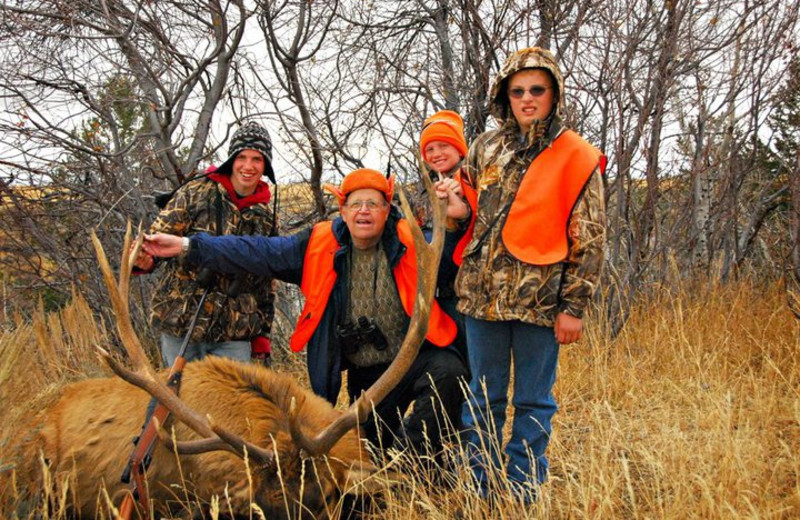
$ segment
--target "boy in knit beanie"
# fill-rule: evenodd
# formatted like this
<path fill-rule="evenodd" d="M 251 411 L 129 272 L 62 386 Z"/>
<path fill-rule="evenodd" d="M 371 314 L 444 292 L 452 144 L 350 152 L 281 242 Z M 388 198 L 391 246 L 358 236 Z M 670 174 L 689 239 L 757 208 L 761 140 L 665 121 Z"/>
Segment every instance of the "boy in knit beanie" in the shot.
<path fill-rule="evenodd" d="M 271 349 L 269 336 L 274 314 L 274 296 L 271 279 L 249 275 L 236 277 L 213 275 L 175 260 L 156 263 L 150 255 L 141 252 L 135 264 L 144 274 L 159 268 L 159 278 L 151 304 L 151 325 L 159 332 L 162 357 L 165 366 L 171 366 L 178 354 L 185 336 L 190 333 L 190 342 L 183 357 L 188 361 L 214 355 L 242 360 L 255 360 L 268 365 Z M 228 157 L 221 165 L 177 188 L 150 228 L 150 232 L 165 232 L 187 237 L 204 231 L 213 235 L 277 235 L 277 219 L 269 185 L 263 179 L 264 175 L 274 183 L 275 175 L 272 166 L 272 144 L 268 131 L 256 122 L 250 121 L 241 125 L 232 136 L 228 149 Z M 203 308 L 194 327 L 189 331 L 189 323 L 202 295 L 208 289 Z"/>

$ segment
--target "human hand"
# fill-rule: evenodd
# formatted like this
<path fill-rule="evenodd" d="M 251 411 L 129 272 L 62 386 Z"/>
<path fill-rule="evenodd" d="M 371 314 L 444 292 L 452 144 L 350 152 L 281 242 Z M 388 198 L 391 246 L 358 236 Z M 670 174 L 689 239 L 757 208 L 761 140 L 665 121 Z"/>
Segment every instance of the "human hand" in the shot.
<path fill-rule="evenodd" d="M 434 187 L 437 197 L 441 199 L 449 198 L 450 194 L 454 194 L 460 198 L 462 195 L 462 188 L 460 183 L 456 180 L 452 178 L 442 178 L 434 183 Z"/>
<path fill-rule="evenodd" d="M 141 246 L 138 251 L 136 256 L 133 261 L 134 266 L 139 270 L 147 273 L 151 272 L 155 268 L 155 264 L 153 256 L 144 251 Z M 130 252 L 134 250 L 135 244 L 131 244 Z"/>
<path fill-rule="evenodd" d="M 168 258 L 174 257 L 180 255 L 182 251 L 182 237 L 175 235 L 157 233 L 150 235 L 145 235 L 142 247 L 146 253 L 153 257 Z"/>
<path fill-rule="evenodd" d="M 570 315 L 562 312 L 557 315 L 555 322 L 554 329 L 557 342 L 562 345 L 566 345 L 577 341 L 581 338 L 582 332 L 582 319 Z"/>
<path fill-rule="evenodd" d="M 469 209 L 462 196 L 463 192 L 461 185 L 457 180 L 449 178 L 445 178 L 434 183 L 434 187 L 436 195 L 439 199 L 447 199 L 446 216 L 452 219 L 459 220 L 466 218 L 469 213 Z"/>

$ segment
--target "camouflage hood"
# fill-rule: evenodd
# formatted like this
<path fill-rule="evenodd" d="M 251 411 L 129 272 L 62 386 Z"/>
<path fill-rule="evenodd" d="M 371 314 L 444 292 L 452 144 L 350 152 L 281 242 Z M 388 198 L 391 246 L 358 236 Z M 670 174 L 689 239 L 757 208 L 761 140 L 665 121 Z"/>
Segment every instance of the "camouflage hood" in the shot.
<path fill-rule="evenodd" d="M 530 47 L 511 54 L 506 60 L 494 80 L 489 93 L 490 104 L 489 108 L 490 112 L 501 124 L 511 116 L 509 101 L 506 92 L 506 86 L 508 78 L 515 73 L 523 69 L 538 68 L 547 70 L 554 80 L 558 95 L 556 107 L 556 115 L 560 115 L 563 105 L 563 99 L 564 93 L 562 76 L 555 58 L 551 52 L 539 47 Z"/>

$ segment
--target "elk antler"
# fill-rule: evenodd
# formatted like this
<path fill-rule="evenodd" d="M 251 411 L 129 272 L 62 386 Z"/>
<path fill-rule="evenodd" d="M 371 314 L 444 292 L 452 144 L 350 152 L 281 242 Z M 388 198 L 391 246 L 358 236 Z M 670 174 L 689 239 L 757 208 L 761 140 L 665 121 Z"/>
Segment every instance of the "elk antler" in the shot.
<path fill-rule="evenodd" d="M 320 455 L 328 452 L 341 437 L 358 424 L 364 422 L 372 408 L 382 401 L 404 376 L 416 358 L 420 347 L 427 333 L 430 312 L 435 292 L 438 269 L 444 243 L 446 202 L 437 198 L 430 178 L 421 160 L 424 173 L 422 177 L 433 209 L 433 238 L 431 244 L 427 243 L 402 190 L 398 190 L 404 214 L 412 230 L 416 252 L 418 273 L 417 280 L 417 295 L 409 327 L 398 353 L 392 363 L 376 382 L 353 403 L 347 411 L 316 436 L 310 438 L 301 430 L 294 401 L 290 408 L 290 430 L 295 443 L 313 455 Z"/>
<path fill-rule="evenodd" d="M 118 286 L 114 278 L 113 273 L 103 248 L 94 231 L 90 235 L 111 300 L 121 341 L 129 357 L 132 369 L 126 367 L 102 348 L 99 349 L 101 357 L 118 376 L 135 386 L 142 388 L 162 404 L 178 419 L 203 437 L 205 442 L 194 441 L 209 449 L 223 449 L 244 458 L 245 448 L 250 457 L 266 464 L 274 460 L 273 451 L 261 448 L 214 424 L 209 416 L 204 417 L 181 400 L 157 375 L 147 358 L 132 324 L 127 296 L 129 289 L 132 263 L 138 252 L 142 242 L 141 228 L 138 237 L 131 249 L 131 226 L 129 221 L 127 226 L 122 255 Z"/>

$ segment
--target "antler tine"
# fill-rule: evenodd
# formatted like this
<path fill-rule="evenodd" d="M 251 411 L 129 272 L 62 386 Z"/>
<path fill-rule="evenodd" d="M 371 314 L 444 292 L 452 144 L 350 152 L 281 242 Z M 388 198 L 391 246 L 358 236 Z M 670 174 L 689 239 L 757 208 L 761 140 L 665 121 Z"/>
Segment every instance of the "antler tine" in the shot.
<path fill-rule="evenodd" d="M 446 201 L 437 198 L 429 175 L 425 174 L 423 178 L 434 213 L 433 236 L 431 244 L 427 243 L 402 190 L 398 190 L 402 207 L 413 234 L 417 258 L 418 275 L 417 280 L 417 294 L 409 328 L 398 353 L 389 367 L 374 384 L 353 403 L 346 412 L 315 437 L 308 437 L 300 428 L 294 408 L 290 409 L 290 428 L 295 442 L 306 449 L 310 454 L 319 455 L 328 452 L 341 437 L 358 424 L 364 422 L 372 408 L 382 401 L 405 375 L 416 357 L 427 332 L 430 311 L 434 297 L 439 263 L 444 243 L 445 229 Z"/>
<path fill-rule="evenodd" d="M 103 349 L 99 349 L 101 356 L 109 367 L 120 377 L 131 384 L 143 389 L 165 406 L 175 417 L 206 439 L 210 446 L 216 437 L 230 446 L 225 449 L 243 457 L 245 448 L 256 458 L 269 463 L 273 458 L 272 453 L 248 442 L 238 436 L 212 424 L 180 399 L 158 376 L 149 362 L 133 327 L 127 299 L 132 261 L 142 240 L 141 234 L 129 255 L 124 254 L 121 264 L 119 285 L 117 284 L 104 250 L 94 230 L 91 237 L 102 273 L 112 304 L 121 341 L 131 361 L 133 370 L 129 369 Z M 131 223 L 127 227 L 123 251 L 130 251 Z M 121 292 L 124 287 L 126 292 Z"/>
<path fill-rule="evenodd" d="M 200 454 L 212 451 L 228 451 L 238 455 L 240 454 L 224 441 L 218 437 L 208 438 L 190 441 L 179 441 L 169 434 L 159 422 L 157 418 L 153 417 L 156 429 L 156 433 L 161 443 L 171 450 L 183 455 Z"/>
<path fill-rule="evenodd" d="M 214 433 L 221 439 L 236 450 L 240 457 L 244 457 L 244 450 L 246 449 L 250 458 L 260 461 L 262 463 L 270 463 L 274 461 L 274 451 L 262 448 L 241 438 L 241 437 L 215 424 L 209 417 L 209 422 Z"/>
<path fill-rule="evenodd" d="M 130 282 L 133 263 L 143 243 L 143 238 L 141 222 L 138 227 L 136 238 L 133 242 L 133 247 L 131 247 L 131 224 L 128 220 L 126 227 L 126 231 L 121 258 L 119 274 L 119 293 L 122 297 L 121 300 L 125 310 L 126 315 L 130 315 L 130 305 L 127 296 L 130 292 Z"/>
<path fill-rule="evenodd" d="M 114 278 L 113 272 L 101 243 L 92 229 L 91 238 L 100 266 L 104 281 L 109 293 L 116 318 L 117 326 L 123 346 L 135 367 L 150 372 L 155 378 L 155 373 L 149 363 L 132 325 L 127 298 L 123 298 Z M 129 248 L 131 228 L 128 222 L 123 248 Z M 131 269 L 128 264 L 127 269 Z"/>
<path fill-rule="evenodd" d="M 194 455 L 201 454 L 213 451 L 226 451 L 243 458 L 244 454 L 244 449 L 238 449 L 232 444 L 220 436 L 210 437 L 189 441 L 179 441 L 168 434 L 162 426 L 158 424 L 158 419 L 152 418 L 156 423 L 158 440 L 169 449 L 181 455 Z M 240 445 L 246 447 L 248 453 L 252 459 L 258 461 L 263 464 L 270 464 L 274 462 L 274 453 L 270 450 L 266 450 L 245 441 Z M 212 428 L 215 429 L 212 422 Z"/>
<path fill-rule="evenodd" d="M 427 332 L 430 312 L 434 298 L 439 264 L 444 243 L 446 202 L 436 198 L 430 179 L 424 175 L 434 213 L 433 236 L 431 244 L 427 243 L 413 215 L 404 193 L 400 195 L 401 203 L 413 233 L 417 257 L 418 274 L 417 285 L 417 296 L 408 330 L 398 353 L 390 366 L 374 384 L 359 399 L 377 404 L 395 387 L 406 373 L 415 359 Z M 360 404 L 356 401 L 350 409 L 356 408 Z M 359 416 L 359 422 L 363 422 L 366 417 Z"/>
<path fill-rule="evenodd" d="M 433 218 L 434 224 L 433 235 L 430 248 L 425 240 L 418 225 L 416 225 L 416 220 L 413 216 L 412 211 L 405 197 L 401 195 L 401 203 L 405 216 L 412 224 L 412 230 L 415 235 L 415 245 L 423 244 L 426 254 L 434 254 L 441 255 L 441 250 L 443 246 L 445 234 L 446 210 L 446 202 L 437 198 L 435 192 L 431 178 L 430 170 L 419 152 L 417 152 L 418 165 L 423 173 L 422 177 L 423 183 L 428 194 L 434 214 Z M 417 233 L 419 233 L 419 242 L 417 239 Z M 437 265 L 437 276 L 438 274 L 438 263 Z M 439 177 L 441 180 L 441 173 Z"/>
<path fill-rule="evenodd" d="M 302 430 L 298 416 L 297 405 L 293 397 L 290 405 L 289 416 L 289 424 L 291 436 L 296 445 L 312 455 L 320 455 L 326 453 L 349 431 L 365 420 L 372 408 L 371 401 L 367 399 L 363 390 L 361 396 L 345 413 L 341 415 L 329 425 L 319 434 L 313 437 L 308 436 Z"/>

